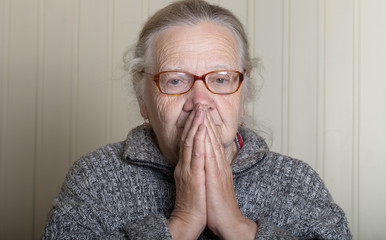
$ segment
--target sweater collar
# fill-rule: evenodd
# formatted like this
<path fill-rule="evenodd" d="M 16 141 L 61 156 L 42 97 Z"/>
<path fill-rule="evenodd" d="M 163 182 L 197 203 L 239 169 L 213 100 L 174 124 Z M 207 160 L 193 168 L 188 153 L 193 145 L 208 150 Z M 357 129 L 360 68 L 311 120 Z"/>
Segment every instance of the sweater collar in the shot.
<path fill-rule="evenodd" d="M 140 125 L 129 132 L 128 136 L 125 142 L 124 158 L 131 163 L 137 165 L 152 167 L 160 170 L 168 175 L 173 174 L 174 167 L 170 164 L 168 160 L 163 156 L 158 147 L 154 138 L 154 134 L 151 128 Z"/>
<path fill-rule="evenodd" d="M 243 145 L 233 162 L 231 164 L 232 171 L 235 176 L 238 176 L 248 172 L 256 167 L 267 155 L 269 149 L 266 143 L 263 138 L 259 136 L 253 131 L 249 129 L 244 127 L 239 127 L 238 132 L 242 137 L 243 141 Z"/>
<path fill-rule="evenodd" d="M 174 167 L 161 153 L 154 139 L 154 134 L 152 130 L 141 125 L 140 125 L 129 132 L 128 136 L 125 142 L 124 157 L 128 162 L 136 165 L 145 166 L 157 169 L 168 175 L 173 175 Z M 243 128 L 239 127 L 238 131 L 242 138 L 243 145 L 236 157 L 231 165 L 233 173 L 236 176 L 241 175 L 256 167 L 261 160 L 266 156 L 269 150 L 264 140 L 251 130 L 247 128 Z"/>

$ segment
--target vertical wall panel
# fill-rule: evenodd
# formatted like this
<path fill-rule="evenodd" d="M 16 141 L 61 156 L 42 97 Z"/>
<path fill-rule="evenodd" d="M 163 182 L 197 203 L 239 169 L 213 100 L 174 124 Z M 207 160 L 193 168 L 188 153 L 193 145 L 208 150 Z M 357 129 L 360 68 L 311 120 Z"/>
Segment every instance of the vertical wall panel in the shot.
<path fill-rule="evenodd" d="M 255 2 L 254 14 L 253 43 L 255 50 L 254 56 L 261 58 L 261 71 L 256 73 L 261 75 L 261 79 L 257 74 L 255 80 L 257 86 L 262 89 L 257 97 L 255 104 L 255 115 L 254 117 L 258 127 L 266 127 L 272 139 L 272 150 L 282 152 L 281 140 L 282 136 L 282 107 L 283 97 L 281 93 L 283 88 L 282 84 L 283 68 L 282 70 L 283 48 L 283 1 L 260 0 Z"/>
<path fill-rule="evenodd" d="M 289 68 L 289 151 L 290 155 L 304 160 L 311 164 L 312 167 L 316 167 L 316 148 L 317 146 L 316 137 L 317 95 L 317 79 L 318 75 L 317 50 L 317 1 L 313 0 L 295 0 L 290 2 L 290 11 L 289 15 L 290 19 L 289 31 L 289 59 L 290 63 Z"/>
<path fill-rule="evenodd" d="M 79 50 L 79 73 L 78 92 L 77 115 L 78 124 L 77 129 L 77 137 L 78 141 L 77 152 L 77 158 L 85 153 L 93 150 L 97 147 L 105 144 L 107 135 L 107 123 L 109 116 L 108 108 L 110 104 L 108 83 L 109 85 L 109 56 L 108 52 L 109 32 L 109 1 L 97 0 L 80 1 Z"/>
<path fill-rule="evenodd" d="M 289 80 L 290 74 L 289 70 L 290 66 L 290 6 L 289 1 L 283 0 L 283 20 L 282 55 L 282 60 L 281 64 L 282 70 L 282 81 L 281 96 L 282 100 L 281 109 L 281 149 L 280 153 L 287 155 L 289 154 L 289 93 Z"/>
<path fill-rule="evenodd" d="M 325 91 L 326 93 L 325 84 L 325 71 L 326 35 L 326 1 L 318 1 L 317 20 L 317 60 L 318 65 L 317 70 L 318 75 L 317 78 L 317 104 L 316 129 L 317 127 L 316 136 L 316 164 L 315 169 L 324 180 L 325 152 L 325 115 L 325 104 L 326 100 Z"/>
<path fill-rule="evenodd" d="M 107 51 L 106 78 L 107 81 L 106 86 L 106 114 L 105 129 L 106 133 L 105 138 L 105 142 L 112 143 L 112 96 L 113 86 L 112 82 L 113 66 L 113 58 L 114 28 L 114 19 L 115 1 L 113 0 L 108 2 L 106 8 L 107 14 L 106 18 L 107 34 L 107 46 L 105 47 Z"/>
<path fill-rule="evenodd" d="M 40 128 L 40 148 L 36 150 L 39 152 L 36 170 L 36 202 L 35 207 L 36 211 L 35 222 L 35 239 L 40 236 L 49 211 L 49 207 L 59 190 L 65 176 L 68 170 L 68 162 L 71 157 L 71 119 L 72 73 L 73 55 L 72 57 L 73 9 L 73 1 L 64 1 L 56 0 L 54 1 L 44 1 L 44 12 L 42 13 L 44 22 L 43 48 L 41 52 L 43 59 L 43 65 L 40 70 L 43 70 L 41 92 L 42 104 Z"/>
<path fill-rule="evenodd" d="M 386 22 L 386 1 L 377 0 L 371 0 L 367 1 L 360 1 L 360 66 L 360 170 L 360 230 L 359 234 L 361 239 L 386 239 L 385 229 L 386 217 L 386 193 L 385 189 L 386 175 L 386 154 L 385 150 L 386 122 L 386 109 L 384 105 L 386 102 L 386 74 L 385 70 L 386 42 L 386 34 L 385 30 Z"/>
<path fill-rule="evenodd" d="M 325 99 L 326 99 L 324 116 L 325 122 L 325 160 L 324 164 L 325 170 L 325 180 L 335 200 L 347 213 L 348 219 L 352 220 L 351 208 L 353 207 L 352 202 L 352 180 L 353 164 L 352 159 L 353 119 L 353 51 L 354 47 L 353 42 L 353 4 L 351 0 L 339 1 L 326 1 L 326 20 L 325 55 Z"/>
<path fill-rule="evenodd" d="M 112 138 L 113 142 L 122 140 L 126 137 L 129 130 L 142 123 L 142 119 L 140 116 L 138 105 L 131 83 L 123 70 L 122 54 L 128 49 L 134 46 L 141 27 L 143 23 L 142 18 L 142 5 L 141 1 L 137 1 L 133 2 L 124 0 L 115 0 L 114 17 L 114 27 L 113 60 L 112 89 Z"/>
<path fill-rule="evenodd" d="M 78 158 L 78 114 L 77 116 L 78 110 L 78 103 L 79 97 L 78 93 L 79 79 L 79 46 L 80 38 L 79 40 L 80 32 L 80 2 L 77 0 L 72 0 L 73 6 L 72 18 L 73 20 L 72 27 L 73 25 L 72 34 L 72 64 L 71 75 L 72 73 L 71 80 L 72 85 L 71 100 L 71 128 L 70 151 L 71 157 L 68 162 L 68 165 L 71 166 L 74 161 Z"/>
<path fill-rule="evenodd" d="M 8 115 L 8 84 L 9 86 L 8 77 L 8 52 L 9 40 L 8 42 L 9 34 L 9 6 L 10 4 L 8 0 L 1 0 L 0 3 L 0 212 L 3 213 L 7 207 L 7 203 L 3 197 L 8 194 L 6 190 L 7 189 L 6 178 L 7 180 L 6 170 L 7 142 L 8 130 L 7 132 Z M 5 214 L 0 214 L 0 238 L 4 238 L 6 234 L 6 228 L 5 224 L 6 218 Z"/>
<path fill-rule="evenodd" d="M 5 170 L 0 180 L 5 181 L 0 185 L 3 186 L 1 199 L 2 203 L 1 216 L 1 220 L 2 230 L 0 239 L 27 239 L 31 238 L 33 233 L 34 173 L 35 148 L 36 106 L 37 76 L 37 68 L 38 54 L 37 50 L 38 28 L 38 1 L 10 1 L 9 14 L 8 57 L 8 79 L 4 79 L 8 84 L 7 115 L 5 116 L 7 133 L 5 141 L 6 152 L 2 161 L 2 166 Z"/>
<path fill-rule="evenodd" d="M 354 0 L 353 3 L 353 45 L 354 43 L 353 52 L 353 104 L 353 139 L 352 144 L 353 152 L 352 150 L 353 159 L 352 157 L 353 167 L 352 190 L 353 190 L 352 199 L 353 209 L 348 213 L 353 216 L 350 223 L 352 227 L 351 229 L 354 239 L 359 239 L 360 219 L 360 188 L 359 190 L 360 182 L 359 170 L 360 150 L 360 109 L 360 87 L 359 83 L 360 69 L 360 52 L 359 48 L 360 42 L 360 0 Z"/>

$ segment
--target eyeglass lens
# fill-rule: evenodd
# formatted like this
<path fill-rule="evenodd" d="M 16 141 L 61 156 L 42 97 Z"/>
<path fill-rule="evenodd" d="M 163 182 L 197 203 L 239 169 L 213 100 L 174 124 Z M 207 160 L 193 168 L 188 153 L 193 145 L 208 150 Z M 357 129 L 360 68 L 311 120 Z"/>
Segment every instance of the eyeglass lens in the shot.
<path fill-rule="evenodd" d="M 159 85 L 162 92 L 169 94 L 174 94 L 183 93 L 187 91 L 191 88 L 195 81 L 194 76 L 190 74 L 182 72 L 164 72 L 159 74 Z M 239 85 L 239 73 L 235 72 L 227 71 L 222 71 L 220 72 L 213 72 L 205 76 L 205 80 L 207 88 L 211 91 L 215 93 L 222 93 L 220 94 L 232 93 L 238 89 Z"/>

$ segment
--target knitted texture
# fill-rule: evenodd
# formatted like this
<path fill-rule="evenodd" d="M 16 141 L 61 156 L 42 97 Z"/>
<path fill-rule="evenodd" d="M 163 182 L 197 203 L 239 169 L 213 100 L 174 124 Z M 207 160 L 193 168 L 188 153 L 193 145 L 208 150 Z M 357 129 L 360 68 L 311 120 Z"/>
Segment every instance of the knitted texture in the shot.
<path fill-rule="evenodd" d="M 150 130 L 139 126 L 130 132 L 126 141 L 105 146 L 80 158 L 71 168 L 59 194 L 53 204 L 42 239 L 172 239 L 166 222 L 172 211 L 175 200 L 175 186 L 172 167 L 160 152 L 154 141 Z M 334 202 L 318 174 L 304 162 L 269 151 L 263 139 L 247 128 L 240 128 L 239 131 L 244 140 L 244 145 L 231 165 L 234 177 L 234 185 L 239 206 L 244 215 L 258 224 L 257 239 L 351 239 L 344 212 Z M 207 227 L 198 239 L 218 239 Z"/>

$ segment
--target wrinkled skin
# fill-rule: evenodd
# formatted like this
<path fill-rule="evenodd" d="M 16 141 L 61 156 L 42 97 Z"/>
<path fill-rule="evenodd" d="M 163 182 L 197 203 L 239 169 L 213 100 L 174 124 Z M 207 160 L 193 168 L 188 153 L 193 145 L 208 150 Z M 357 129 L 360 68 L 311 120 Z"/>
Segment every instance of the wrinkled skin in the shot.
<path fill-rule="evenodd" d="M 209 92 L 202 81 L 197 81 L 189 93 L 173 96 L 161 94 L 152 79 L 146 79 L 144 99 L 140 104 L 141 113 L 144 118 L 148 119 L 156 135 L 160 150 L 168 160 L 176 166 L 174 175 L 176 184 L 176 201 L 174 209 L 168 222 L 173 239 L 196 239 L 207 225 L 220 239 L 254 239 L 257 231 L 257 225 L 252 221 L 244 217 L 237 205 L 230 165 L 238 150 L 234 141 L 239 122 L 244 113 L 243 102 L 243 91 L 241 90 L 233 94 L 225 95 L 219 95 Z M 210 22 L 202 22 L 193 26 L 175 26 L 167 29 L 158 34 L 154 42 L 154 59 L 155 65 L 145 70 L 154 74 L 160 71 L 171 70 L 180 70 L 199 75 L 215 70 L 222 70 L 226 69 L 242 71 L 239 61 L 237 43 L 233 33 L 226 28 Z"/>

